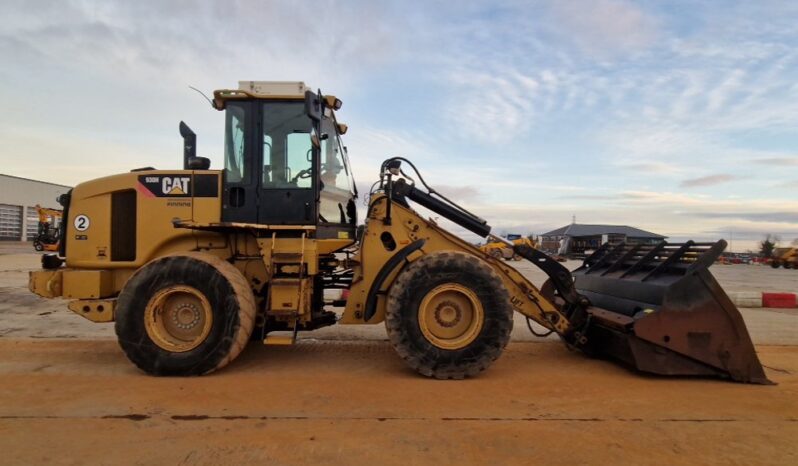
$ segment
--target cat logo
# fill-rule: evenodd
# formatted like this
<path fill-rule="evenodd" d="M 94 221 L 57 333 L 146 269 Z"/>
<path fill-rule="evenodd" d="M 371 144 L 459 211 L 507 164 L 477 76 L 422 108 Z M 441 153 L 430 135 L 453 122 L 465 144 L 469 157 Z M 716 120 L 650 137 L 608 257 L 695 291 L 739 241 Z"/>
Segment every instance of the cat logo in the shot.
<path fill-rule="evenodd" d="M 183 173 L 170 173 L 168 174 L 155 174 L 139 175 L 136 189 L 143 198 L 180 198 L 203 197 L 218 197 L 219 174 L 194 174 L 193 176 Z"/>
<path fill-rule="evenodd" d="M 189 187 L 190 177 L 163 177 L 161 180 L 162 193 L 170 196 L 178 196 L 185 195 L 190 192 Z"/>

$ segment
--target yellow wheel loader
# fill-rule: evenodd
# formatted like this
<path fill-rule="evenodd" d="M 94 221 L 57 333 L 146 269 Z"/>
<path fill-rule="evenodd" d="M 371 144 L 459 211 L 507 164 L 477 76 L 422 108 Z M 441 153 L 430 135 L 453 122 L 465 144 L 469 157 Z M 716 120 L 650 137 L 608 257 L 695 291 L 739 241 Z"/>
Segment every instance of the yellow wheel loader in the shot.
<path fill-rule="evenodd" d="M 725 242 L 614 246 L 601 248 L 572 273 L 541 251 L 492 236 L 489 224 L 430 188 L 411 162 L 396 157 L 383 162 L 369 196 L 365 225 L 357 226 L 355 200 L 358 196 L 342 137 L 347 127 L 335 119 L 342 101 L 295 82 L 241 82 L 238 89 L 215 91 L 212 104 L 225 115 L 224 170 L 210 170 L 208 159 L 196 156 L 196 135 L 181 121 L 184 150 L 183 170 L 140 169 L 80 184 L 60 199 L 65 218 L 58 254 L 43 255 L 43 268 L 30 274 L 30 290 L 42 296 L 67 298 L 72 311 L 94 322 L 114 322 L 120 346 L 132 362 L 147 373 L 158 375 L 194 375 L 210 373 L 233 361 L 251 339 L 270 344 L 293 344 L 298 333 L 336 324 L 385 324 L 391 344 L 407 365 L 427 377 L 458 379 L 478 374 L 499 357 L 509 340 L 515 311 L 560 335 L 564 344 L 593 356 L 618 360 L 635 369 L 656 374 L 718 376 L 741 382 L 768 383 L 740 314 L 707 269 L 725 247 Z M 504 260 L 497 260 L 414 211 L 420 205 L 480 236 L 499 241 L 546 272 L 550 279 L 538 288 Z M 325 290 L 348 290 L 339 301 L 325 298 Z M 345 307 L 340 318 L 332 308 Z"/>
<path fill-rule="evenodd" d="M 520 261 L 524 259 L 514 251 L 513 246 L 526 245 L 533 248 L 536 247 L 535 241 L 517 234 L 511 234 L 504 237 L 504 238 L 512 243 L 512 247 L 503 241 L 495 241 L 489 242 L 479 247 L 481 251 L 499 259 Z"/>
<path fill-rule="evenodd" d="M 798 269 L 798 247 L 783 247 L 774 249 L 770 263 L 771 267 L 776 268 L 782 266 L 786 269 Z"/>

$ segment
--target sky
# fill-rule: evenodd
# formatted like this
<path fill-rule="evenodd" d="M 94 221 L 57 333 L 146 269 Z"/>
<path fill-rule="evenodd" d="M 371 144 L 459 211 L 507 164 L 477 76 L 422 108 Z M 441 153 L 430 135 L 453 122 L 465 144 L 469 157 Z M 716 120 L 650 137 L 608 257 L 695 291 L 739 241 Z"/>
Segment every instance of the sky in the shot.
<path fill-rule="evenodd" d="M 414 161 L 429 184 L 489 221 L 496 233 L 541 233 L 571 223 L 625 224 L 669 236 L 672 241 L 730 239 L 732 251 L 751 249 L 767 234 L 777 234 L 785 245 L 798 237 L 798 15 L 798 1 L 639 1 L 611 0 L 459 2 L 435 1 L 59 1 L 3 0 L 0 32 L 0 173 L 70 185 L 143 166 L 180 168 L 182 147 L 177 124 L 184 119 L 198 135 L 198 154 L 212 159 L 212 168 L 222 167 L 223 116 L 188 86 L 210 93 L 217 88 L 235 88 L 239 80 L 303 81 L 345 102 L 337 116 L 350 127 L 345 139 L 360 191 L 368 191 L 384 158 L 401 155 Z"/>

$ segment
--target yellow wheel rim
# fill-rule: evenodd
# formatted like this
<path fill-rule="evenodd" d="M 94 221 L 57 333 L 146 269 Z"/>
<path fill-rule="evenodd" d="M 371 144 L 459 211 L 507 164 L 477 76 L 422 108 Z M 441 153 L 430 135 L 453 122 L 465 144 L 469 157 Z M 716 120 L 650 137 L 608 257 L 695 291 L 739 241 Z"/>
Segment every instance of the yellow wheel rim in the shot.
<path fill-rule="evenodd" d="M 484 311 L 481 303 L 476 294 L 470 289 L 462 285 L 454 283 L 447 283 L 436 287 L 427 293 L 420 304 L 418 311 L 418 320 L 421 331 L 427 340 L 434 345 L 442 349 L 453 350 L 464 348 L 474 341 L 482 329 L 484 318 Z"/>
<path fill-rule="evenodd" d="M 213 319 L 211 306 L 203 294 L 196 289 L 188 286 L 172 286 L 161 290 L 154 295 L 147 304 L 144 315 L 146 332 L 153 342 L 161 348 L 171 352 L 184 352 L 192 350 L 201 344 L 209 335 Z"/>

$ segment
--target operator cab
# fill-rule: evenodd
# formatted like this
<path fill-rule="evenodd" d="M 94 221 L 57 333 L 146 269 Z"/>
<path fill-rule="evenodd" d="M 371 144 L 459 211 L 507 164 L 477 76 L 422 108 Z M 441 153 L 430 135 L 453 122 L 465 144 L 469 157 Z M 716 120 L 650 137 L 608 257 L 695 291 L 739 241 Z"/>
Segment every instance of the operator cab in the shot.
<path fill-rule="evenodd" d="M 237 90 L 222 90 L 214 92 L 214 107 L 225 111 L 224 180 L 222 221 L 268 225 L 317 226 L 317 238 L 354 238 L 356 211 L 354 200 L 357 195 L 346 151 L 340 137 L 347 127 L 336 122 L 334 110 L 340 107 L 340 100 L 311 92 L 302 82 L 263 82 L 241 81 Z"/>

